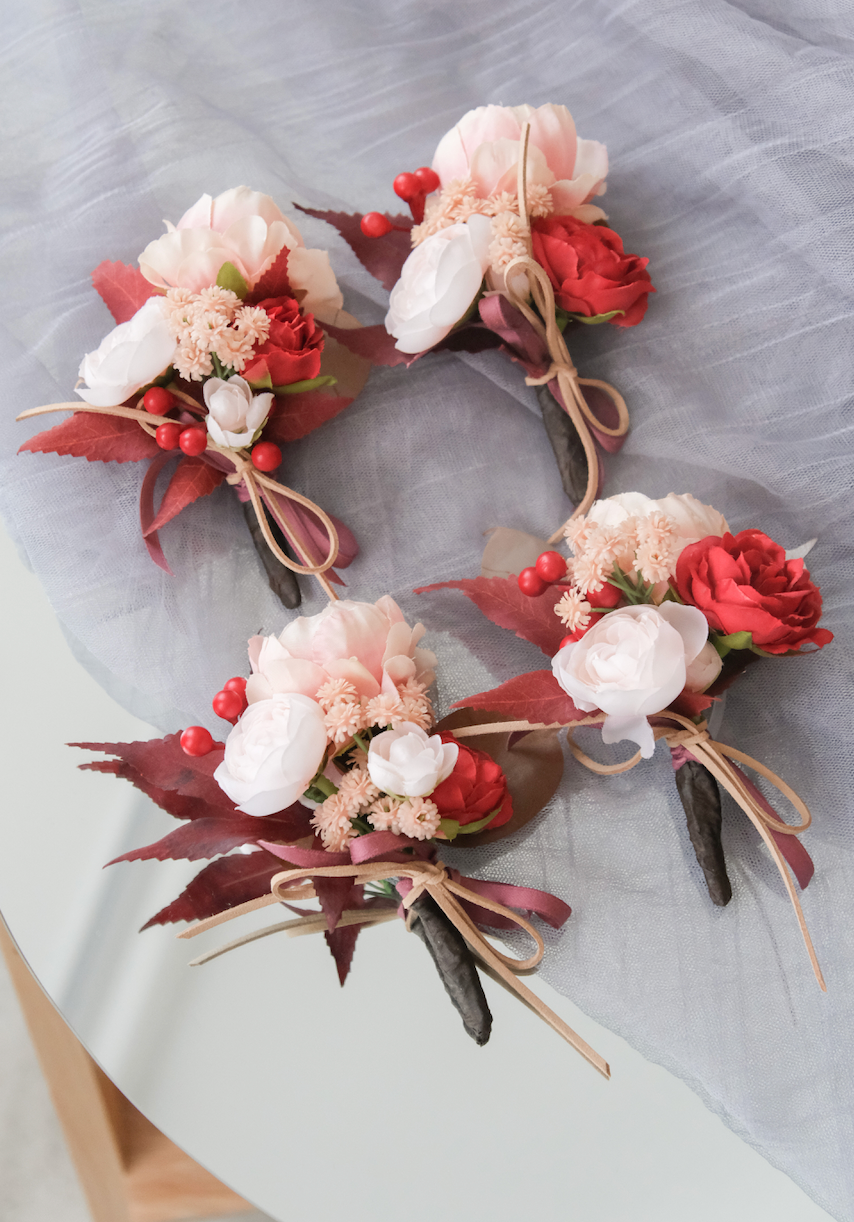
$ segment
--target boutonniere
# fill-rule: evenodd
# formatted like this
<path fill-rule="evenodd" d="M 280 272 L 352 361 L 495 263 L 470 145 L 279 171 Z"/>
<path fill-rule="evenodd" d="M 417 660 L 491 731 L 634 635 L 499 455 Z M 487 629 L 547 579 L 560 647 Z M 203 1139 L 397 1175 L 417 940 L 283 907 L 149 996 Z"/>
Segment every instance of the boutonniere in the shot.
<path fill-rule="evenodd" d="M 661 740 L 669 747 L 690 836 L 713 902 L 724 907 L 733 895 L 721 842 L 721 789 L 725 789 L 755 826 L 775 862 L 795 911 L 818 982 L 825 986 L 789 870 L 802 888 L 809 883 L 815 867 L 797 836 L 811 825 L 810 811 L 791 787 L 764 765 L 733 746 L 710 738 L 706 715 L 727 688 L 759 659 L 777 662 L 815 652 L 831 642 L 832 632 L 820 625 L 822 598 L 803 561 L 804 548 L 790 554 L 756 527 L 732 533 L 722 514 L 685 493 L 654 500 L 634 492 L 595 502 L 587 515 L 574 516 L 565 530 L 571 557 L 547 550 L 517 576 L 444 582 L 424 589 L 460 588 L 489 619 L 539 646 L 551 660 L 550 668 L 513 678 L 495 689 L 461 700 L 457 705 L 502 716 L 486 729 L 507 733 L 566 727 L 570 750 L 579 763 L 605 776 L 626 771 L 650 758 Z M 595 760 L 576 743 L 573 732 L 581 726 L 599 726 L 604 744 L 631 742 L 637 752 L 624 762 L 605 763 Z M 743 768 L 758 774 L 793 805 L 799 821 L 784 823 Z"/>
<path fill-rule="evenodd" d="M 648 260 L 627 252 L 600 205 L 608 172 L 608 152 L 602 143 L 577 136 L 571 113 L 562 105 L 485 107 L 468 112 L 440 141 L 431 165 L 397 175 L 393 189 L 409 206 L 411 216 L 374 212 L 353 215 L 309 210 L 337 228 L 367 268 L 391 291 L 385 323 L 341 338 L 352 350 L 382 365 L 410 364 L 429 352 L 501 350 L 522 368 L 527 385 L 534 386 L 565 491 L 581 512 L 590 507 L 602 482 L 600 448 L 613 452 L 621 446 L 630 423 L 625 401 L 607 381 L 580 377 L 566 344 L 574 328 L 605 324 L 618 328 L 634 327 L 642 320 L 653 285 L 646 269 Z"/>
<path fill-rule="evenodd" d="M 363 387 L 370 366 L 330 335 L 359 326 L 343 309 L 343 298 L 325 251 L 307 248 L 299 231 L 270 197 L 239 186 L 211 199 L 207 194 L 139 254 L 138 267 L 106 261 L 93 271 L 92 281 L 117 323 L 94 350 L 82 356 L 78 401 L 47 405 L 22 412 L 18 419 L 62 411 L 73 415 L 22 445 L 21 451 L 58 453 L 96 461 L 148 463 L 139 498 L 142 536 L 154 562 L 171 574 L 158 532 L 182 511 L 226 481 L 242 502 L 250 531 L 272 587 L 286 606 L 295 608 L 301 600 L 295 574 L 313 575 L 329 593 L 329 582 L 343 584 L 334 569 L 348 566 L 359 549 L 349 529 L 303 495 L 276 478 L 288 446 L 343 411 Z M 155 496 L 162 472 L 171 472 L 158 505 Z"/>
<path fill-rule="evenodd" d="M 194 923 L 178 936 L 189 937 L 266 905 L 282 904 L 298 915 L 239 938 L 194 961 L 200 963 L 260 937 L 278 933 L 324 933 L 343 985 L 349 972 L 358 934 L 371 925 L 400 917 L 424 942 L 468 1033 L 480 1045 L 489 1039 L 492 1019 L 478 975 L 482 969 L 529 1006 L 606 1077 L 607 1064 L 520 979 L 541 961 L 545 947 L 534 916 L 559 929 L 571 913 L 559 897 L 531 888 L 465 877 L 441 859 L 444 845 L 526 821 L 550 799 L 561 776 L 562 758 L 552 735 L 529 735 L 522 750 L 514 750 L 505 736 L 458 735 L 459 714 L 437 724 L 429 691 L 437 658 L 422 646 L 423 625 L 409 626 L 396 602 L 385 596 L 376 602 L 334 601 L 318 615 L 294 619 L 280 635 L 249 640 L 250 675 L 231 677 L 213 697 L 214 712 L 232 726 L 222 744 L 202 724 L 151 742 L 75 744 L 113 757 L 81 766 L 127 778 L 182 824 L 154 844 L 127 853 L 117 860 L 210 859 L 179 897 L 151 918 L 149 926 L 187 920 Z M 494 948 L 484 931 L 523 929 L 533 941 L 533 954 L 520 961 Z M 320 910 L 293 908 L 293 904 L 317 899 Z"/>

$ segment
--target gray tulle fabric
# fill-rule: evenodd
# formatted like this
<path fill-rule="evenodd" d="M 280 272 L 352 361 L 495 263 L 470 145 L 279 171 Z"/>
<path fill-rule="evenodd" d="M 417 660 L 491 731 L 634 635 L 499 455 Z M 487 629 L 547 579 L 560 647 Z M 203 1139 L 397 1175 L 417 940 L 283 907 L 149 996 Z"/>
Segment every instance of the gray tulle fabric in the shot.
<path fill-rule="evenodd" d="M 721 0 L 459 4 L 329 0 L 318 5 L 38 0 L 6 10 L 1 59 L 5 99 L 2 510 L 80 657 L 118 699 L 165 730 L 212 718 L 209 698 L 226 676 L 245 670 L 244 638 L 282 627 L 287 617 L 268 590 L 233 493 L 222 487 L 162 531 L 174 579 L 152 565 L 139 536 L 137 503 L 143 467 L 13 452 L 38 427 L 12 423 L 18 409 L 69 398 L 80 359 L 112 325 L 88 278 L 102 258 L 129 261 L 201 194 L 245 183 L 279 200 L 355 209 L 394 207 L 393 175 L 429 162 L 438 139 L 466 109 L 487 102 L 567 103 L 582 135 L 608 143 L 612 165 L 605 205 L 628 250 L 647 255 L 657 292 L 640 327 L 583 329 L 570 340 L 581 374 L 609 379 L 626 394 L 633 428 L 622 454 L 608 460 L 606 491 L 691 492 L 723 511 L 735 530 L 757 525 L 788 547 L 819 537 L 809 561 L 837 641 L 813 659 L 761 662 L 731 692 L 721 736 L 762 760 L 796 787 L 816 814 L 805 840 L 817 872 L 802 900 L 830 990 L 818 992 L 779 878 L 746 818 L 728 803 L 723 830 L 735 895 L 727 910 L 712 907 L 691 849 L 666 752 L 612 779 L 592 776 L 569 760 L 559 795 L 525 834 L 491 849 L 454 855 L 467 870 L 552 890 L 574 906 L 564 934 L 551 936 L 543 976 L 598 1018 L 687 1081 L 725 1121 L 839 1219 L 854 1219 L 854 1060 L 852 1054 L 854 879 L 850 733 L 851 548 L 852 24 L 842 0 L 758 0 L 732 5 Z M 439 355 L 406 370 L 377 370 L 351 410 L 287 452 L 282 477 L 349 523 L 363 550 L 345 576 L 353 596 L 371 600 L 388 591 L 427 625 L 440 660 L 441 705 L 546 663 L 537 650 L 490 624 L 456 592 L 413 596 L 413 586 L 477 574 L 484 531 L 500 523 L 546 536 L 569 514 L 532 393 L 504 357 Z M 300 218 L 307 243 L 329 248 L 350 310 L 367 323 L 382 320 L 385 295 L 328 225 Z M 323 597 L 306 587 L 305 612 L 319 611 Z"/>

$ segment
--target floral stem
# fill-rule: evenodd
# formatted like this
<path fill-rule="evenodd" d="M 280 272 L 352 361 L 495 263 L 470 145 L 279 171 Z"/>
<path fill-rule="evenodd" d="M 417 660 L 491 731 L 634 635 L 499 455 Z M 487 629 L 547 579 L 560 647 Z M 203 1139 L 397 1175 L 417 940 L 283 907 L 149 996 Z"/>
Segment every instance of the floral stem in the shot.
<path fill-rule="evenodd" d="M 355 733 L 353 736 L 354 740 L 361 750 L 367 755 L 369 750 L 368 747 L 359 733 Z"/>
<path fill-rule="evenodd" d="M 318 789 L 327 797 L 332 796 L 338 792 L 338 788 L 327 778 L 322 775 L 318 775 L 312 782 L 312 786 Z"/>

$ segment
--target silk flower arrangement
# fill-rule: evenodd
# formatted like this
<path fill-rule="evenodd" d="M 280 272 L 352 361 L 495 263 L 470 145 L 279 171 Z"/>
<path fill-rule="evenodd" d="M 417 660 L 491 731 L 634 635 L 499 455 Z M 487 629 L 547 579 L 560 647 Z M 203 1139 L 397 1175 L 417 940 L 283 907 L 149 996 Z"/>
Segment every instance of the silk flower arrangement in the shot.
<path fill-rule="evenodd" d="M 483 751 L 443 722 L 436 726 L 428 689 L 434 678 L 435 656 L 420 646 L 424 626 L 409 627 L 396 603 L 387 596 L 372 604 L 338 599 L 314 616 L 296 618 L 279 635 L 249 640 L 250 677 L 232 677 L 213 698 L 214 711 L 234 726 L 221 745 L 200 725 L 152 742 L 75 744 L 114 757 L 80 766 L 126 778 L 183 825 L 154 844 L 124 854 L 118 861 L 177 858 L 211 859 L 175 901 L 153 916 L 148 926 L 186 919 L 196 922 L 179 937 L 189 937 L 270 903 L 284 903 L 297 917 L 243 937 L 199 959 L 197 964 L 268 933 L 324 933 L 344 984 L 360 930 L 401 915 L 425 943 L 468 1033 L 481 1045 L 490 1037 L 491 1017 L 475 964 L 529 1005 L 606 1077 L 608 1065 L 518 978 L 543 959 L 543 938 L 527 917 L 534 913 L 558 929 L 571 913 L 564 901 L 535 889 L 462 877 L 437 856 L 442 843 L 528 819 L 550 799 L 560 777 L 560 756 L 549 735 L 531 735 L 518 749 L 489 738 Z M 534 954 L 518 961 L 496 950 L 483 936 L 484 929 L 522 929 L 535 941 Z M 295 901 L 317 898 L 321 912 L 292 908 Z"/>
<path fill-rule="evenodd" d="M 294 573 L 314 575 L 329 594 L 330 582 L 341 583 L 332 566 L 345 567 L 359 550 L 349 530 L 306 497 L 271 478 L 282 462 L 282 446 L 300 439 L 346 408 L 363 386 L 370 365 L 331 338 L 326 323 L 342 331 L 359 324 L 343 310 L 343 299 L 325 251 L 307 248 L 299 231 L 269 197 L 240 186 L 215 197 L 203 195 L 165 235 L 149 243 L 139 256 L 139 268 L 104 261 L 93 273 L 93 283 L 118 324 L 80 363 L 80 403 L 62 403 L 26 410 L 17 419 L 72 409 L 72 417 L 23 444 L 21 451 L 52 452 L 98 461 L 149 462 L 140 495 L 141 528 L 148 552 L 170 574 L 158 531 L 192 502 L 213 492 L 224 481 L 233 486 L 244 506 L 250 531 L 272 587 L 286 606 L 295 607 L 301 600 Z M 155 511 L 155 489 L 160 473 L 178 458 L 160 505 Z"/>
<path fill-rule="evenodd" d="M 819 625 L 823 601 L 800 556 L 791 555 L 757 528 L 732 534 L 722 514 L 685 493 L 657 500 L 629 492 L 594 503 L 587 515 L 574 516 L 565 531 L 572 558 L 548 550 L 516 578 L 481 578 L 440 583 L 422 589 L 460 588 L 489 619 L 539 646 L 551 659 L 551 669 L 515 677 L 497 688 L 459 701 L 456 707 L 498 713 L 508 720 L 479 728 L 514 734 L 534 729 L 565 728 L 571 753 L 582 765 L 605 776 L 628 770 L 651 756 L 662 738 L 670 750 L 691 840 L 713 903 L 725 906 L 732 896 L 721 840 L 721 787 L 727 791 L 755 826 L 775 862 L 793 905 L 818 983 L 826 988 L 789 870 L 802 888 L 809 883 L 815 867 L 797 836 L 812 822 L 810 812 L 798 795 L 773 772 L 738 749 L 711 739 L 703 716 L 723 692 L 756 660 L 790 658 L 821 649 L 832 640 L 832 633 Z M 637 753 L 623 763 L 601 764 L 591 758 L 573 741 L 574 728 L 600 725 L 603 743 L 633 742 Z M 739 765 L 755 771 L 789 800 L 799 815 L 799 823 L 785 824 Z"/>
<path fill-rule="evenodd" d="M 653 288 L 644 259 L 625 252 L 619 235 L 606 226 L 607 215 L 595 201 L 605 193 L 609 159 L 604 144 L 578 137 L 567 107 L 550 104 L 538 108 L 489 106 L 470 111 L 440 141 L 431 166 L 398 175 L 393 188 L 409 205 L 412 217 L 371 212 L 364 215 L 305 210 L 337 227 L 366 268 L 391 291 L 385 324 L 336 337 L 350 349 L 380 365 L 410 364 L 428 352 L 501 350 L 522 367 L 537 395 L 566 493 L 583 512 L 593 502 L 603 479 L 596 445 L 612 452 L 621 446 L 628 428 L 628 413 L 622 396 L 606 382 L 579 377 L 563 337 L 571 325 L 635 326 L 642 320 Z"/>

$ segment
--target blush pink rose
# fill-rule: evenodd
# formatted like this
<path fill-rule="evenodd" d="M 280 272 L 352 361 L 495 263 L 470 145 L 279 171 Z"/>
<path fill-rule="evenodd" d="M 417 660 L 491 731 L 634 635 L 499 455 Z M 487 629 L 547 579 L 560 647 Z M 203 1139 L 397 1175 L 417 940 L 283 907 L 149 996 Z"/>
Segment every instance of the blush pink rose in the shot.
<path fill-rule="evenodd" d="M 547 104 L 536 108 L 526 105 L 507 107 L 491 105 L 470 110 L 439 142 L 432 165 L 443 187 L 453 180 L 471 178 L 476 185 L 478 195 L 484 198 L 501 191 L 516 192 L 517 168 L 521 152 L 521 128 L 527 120 L 531 125 L 528 146 L 527 182 L 548 188 L 551 193 L 555 213 L 568 214 L 604 191 L 608 168 L 607 148 L 598 142 L 578 138 L 571 114 L 565 106 Z M 595 214 L 581 218 L 592 221 L 603 215 L 597 208 Z"/>
<path fill-rule="evenodd" d="M 321 320 L 333 323 L 344 303 L 326 251 L 307 249 L 299 229 L 283 215 L 271 197 L 242 186 L 225 191 L 215 198 L 205 194 L 184 214 L 176 225 L 166 222 L 168 233 L 148 244 L 139 257 L 140 269 L 147 280 L 161 288 L 182 287 L 197 292 L 214 284 L 224 263 L 232 262 L 251 288 L 270 267 L 284 246 L 289 250 L 288 277 L 293 288 L 299 294 L 301 306 Z"/>
<path fill-rule="evenodd" d="M 369 698 L 386 691 L 395 691 L 395 685 L 413 679 L 428 686 L 434 679 L 435 655 L 417 646 L 425 631 L 423 625 L 409 626 L 393 599 L 386 595 L 374 604 L 345 600 L 332 603 L 317 615 L 294 619 L 278 637 L 253 637 L 248 646 L 253 673 L 247 683 L 246 693 L 249 703 L 269 698 L 274 692 L 298 692 L 314 698 L 320 687 L 331 679 L 342 679 L 352 684 L 360 695 Z"/>

